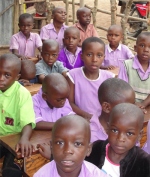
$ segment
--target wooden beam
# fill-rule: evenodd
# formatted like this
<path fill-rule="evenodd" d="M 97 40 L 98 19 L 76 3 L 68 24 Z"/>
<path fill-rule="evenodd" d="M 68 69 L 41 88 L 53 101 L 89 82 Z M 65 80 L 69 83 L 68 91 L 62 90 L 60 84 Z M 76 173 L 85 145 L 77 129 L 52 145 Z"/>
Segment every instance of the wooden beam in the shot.
<path fill-rule="evenodd" d="M 0 14 L 0 17 L 2 15 L 9 9 L 13 6 L 14 6 L 14 3 L 11 4 L 3 10 Z"/>

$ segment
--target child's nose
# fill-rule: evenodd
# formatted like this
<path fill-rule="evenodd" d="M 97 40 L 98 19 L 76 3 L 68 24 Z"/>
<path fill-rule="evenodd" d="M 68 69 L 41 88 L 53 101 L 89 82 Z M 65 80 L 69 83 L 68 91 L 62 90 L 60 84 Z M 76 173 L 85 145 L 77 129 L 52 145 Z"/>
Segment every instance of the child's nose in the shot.
<path fill-rule="evenodd" d="M 72 148 L 70 144 L 66 144 L 64 147 L 64 154 L 73 154 L 73 152 Z"/>
<path fill-rule="evenodd" d="M 125 135 L 123 133 L 119 133 L 121 134 L 118 134 L 118 140 L 124 142 L 125 140 Z"/>
<path fill-rule="evenodd" d="M 97 56 L 95 54 L 93 57 L 93 62 L 96 62 L 97 60 Z"/>
<path fill-rule="evenodd" d="M 4 80 L 4 76 L 2 75 L 0 75 L 0 81 L 3 81 Z"/>

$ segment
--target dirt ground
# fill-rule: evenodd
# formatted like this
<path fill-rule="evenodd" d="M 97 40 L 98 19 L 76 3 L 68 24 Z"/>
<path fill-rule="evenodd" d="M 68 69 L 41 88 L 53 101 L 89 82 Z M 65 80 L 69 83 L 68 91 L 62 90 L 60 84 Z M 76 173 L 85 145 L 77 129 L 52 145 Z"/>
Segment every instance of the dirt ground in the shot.
<path fill-rule="evenodd" d="M 97 15 L 97 25 L 100 26 L 107 28 L 111 25 L 111 20 L 110 15 L 105 14 L 98 12 Z M 98 3 L 98 8 L 104 10 L 110 11 L 110 0 L 99 0 Z M 84 3 L 89 6 L 92 7 L 94 6 L 94 0 L 84 0 Z M 57 2 L 51 2 L 56 6 L 64 6 L 65 8 L 65 4 L 64 3 L 59 1 L 60 2 L 55 1 Z M 97 30 L 100 36 L 106 37 L 106 32 L 100 29 Z M 69 17 L 70 19 L 72 15 L 71 13 L 72 9 L 72 5 L 70 3 L 69 8 Z M 2 54 L 9 51 L 8 50 L 6 47 L 6 49 L 0 50 L 0 54 Z M 119 17 L 117 17 L 117 24 L 121 24 L 120 23 L 121 18 Z M 133 47 L 135 42 L 133 42 L 129 41 L 129 45 L 132 47 Z M 120 8 L 118 5 L 117 7 L 117 11 L 119 14 L 120 10 Z M 104 39 L 104 42 L 107 43 L 107 40 Z M 76 11 L 78 8 L 78 6 L 76 6 Z M 74 1 L 77 2 L 79 2 L 79 0 Z M 71 26 L 71 23 L 70 24 Z"/>

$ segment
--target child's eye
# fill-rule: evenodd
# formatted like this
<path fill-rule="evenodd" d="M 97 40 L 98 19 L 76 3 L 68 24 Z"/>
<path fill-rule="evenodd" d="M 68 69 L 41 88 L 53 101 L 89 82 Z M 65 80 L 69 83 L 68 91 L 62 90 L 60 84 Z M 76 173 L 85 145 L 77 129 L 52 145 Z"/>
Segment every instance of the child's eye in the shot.
<path fill-rule="evenodd" d="M 129 136 L 132 136 L 134 134 L 131 132 L 127 132 L 128 137 Z"/>
<path fill-rule="evenodd" d="M 98 57 L 100 58 L 104 55 L 99 54 L 98 53 Z"/>
<path fill-rule="evenodd" d="M 144 44 L 139 45 L 142 47 L 144 47 Z"/>
<path fill-rule="evenodd" d="M 63 145 L 65 143 L 61 141 L 57 141 L 56 144 L 59 145 Z"/>
<path fill-rule="evenodd" d="M 76 147 L 80 147 L 82 144 L 83 143 L 77 142 L 74 143 Z"/>
<path fill-rule="evenodd" d="M 7 73 L 6 72 L 5 77 L 7 77 L 7 78 L 11 76 L 11 75 Z"/>
<path fill-rule="evenodd" d="M 118 133 L 118 131 L 119 130 L 115 129 L 110 130 L 114 133 Z"/>
<path fill-rule="evenodd" d="M 88 57 L 92 56 L 92 54 L 87 54 Z"/>
<path fill-rule="evenodd" d="M 51 56 L 56 57 L 57 57 L 57 54 L 54 54 Z"/>

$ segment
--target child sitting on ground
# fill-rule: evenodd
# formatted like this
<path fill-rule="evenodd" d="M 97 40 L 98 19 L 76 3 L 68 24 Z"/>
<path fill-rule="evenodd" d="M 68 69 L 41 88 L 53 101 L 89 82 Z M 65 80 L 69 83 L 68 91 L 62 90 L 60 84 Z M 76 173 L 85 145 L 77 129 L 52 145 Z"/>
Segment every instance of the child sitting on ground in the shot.
<path fill-rule="evenodd" d="M 150 153 L 150 122 L 149 120 L 147 127 L 147 140 L 142 149 L 148 153 L 149 155 Z"/>
<path fill-rule="evenodd" d="M 50 39 L 43 42 L 42 50 L 41 54 L 43 59 L 39 61 L 36 65 L 36 76 L 38 76 L 39 81 L 41 84 L 45 76 L 51 73 L 59 73 L 64 75 L 65 77 L 66 75 L 66 71 L 67 73 L 68 69 L 64 67 L 62 62 L 58 61 L 57 60 L 58 55 L 59 51 L 59 47 L 57 42 L 54 40 Z"/>
<path fill-rule="evenodd" d="M 1 111 L 0 118 L 0 136 L 15 133 L 21 132 L 22 134 L 20 139 L 17 145 L 16 146 L 16 152 L 18 152 L 21 148 L 21 153 L 22 157 L 29 156 L 31 155 L 33 148 L 29 140 L 30 136 L 31 136 L 32 130 L 35 126 L 35 117 L 33 109 L 33 105 L 31 97 L 29 91 L 22 86 L 17 81 L 20 76 L 21 64 L 21 62 L 19 58 L 13 54 L 5 54 L 1 56 L 0 57 L 0 95 L 1 93 L 0 102 L 0 107 Z M 22 177 L 22 173 L 17 165 L 14 164 L 14 158 L 16 157 L 3 146 L 0 143 L 0 157 L 1 159 L 4 155 L 3 169 L 2 173 L 3 177 L 11 177 L 13 176 L 18 177 L 16 176 Z"/>
<path fill-rule="evenodd" d="M 81 59 L 81 48 L 78 47 L 78 45 L 80 41 L 80 34 L 78 29 L 74 27 L 70 27 L 66 29 L 64 33 L 64 38 L 63 40 L 65 48 L 62 49 L 59 54 L 58 59 L 59 61 L 63 62 L 63 65 L 69 69 L 77 68 L 83 66 L 83 61 Z"/>
<path fill-rule="evenodd" d="M 43 176 L 48 177 L 103 177 L 108 176 L 102 172 L 102 171 L 92 164 L 88 162 L 84 161 L 84 158 L 89 155 L 91 151 L 90 136 L 90 130 L 88 122 L 81 117 L 77 115 L 70 115 L 65 117 L 64 117 L 56 121 L 52 130 L 52 137 L 51 148 L 54 160 L 43 166 L 40 170 L 35 173 L 33 177 L 39 177 Z"/>
<path fill-rule="evenodd" d="M 108 125 L 110 113 L 114 106 L 120 103 L 124 103 L 126 102 L 134 104 L 135 100 L 135 95 L 134 91 L 130 85 L 124 81 L 120 79 L 115 78 L 111 78 L 109 79 L 108 79 L 101 84 L 98 90 L 98 98 L 103 111 L 101 113 L 98 118 L 98 116 L 93 115 L 90 121 L 91 135 L 91 142 L 93 142 L 97 140 L 106 140 L 108 137 L 107 133 L 108 129 Z"/>
<path fill-rule="evenodd" d="M 71 89 L 69 97 L 70 105 L 71 105 L 74 112 L 79 115 L 89 120 L 92 116 L 93 114 L 97 114 L 99 116 L 101 113 L 101 107 L 99 104 L 98 98 L 98 94 L 97 92 L 99 87 L 104 80 L 114 77 L 114 76 L 115 75 L 108 71 L 99 69 L 104 59 L 105 46 L 104 42 L 100 39 L 96 37 L 90 37 L 85 40 L 82 45 L 82 52 L 81 57 L 84 63 L 84 67 L 72 69 L 67 74 L 69 78 L 68 79 L 69 84 Z"/>
<path fill-rule="evenodd" d="M 107 34 L 107 39 L 109 43 L 105 47 L 105 58 L 101 68 L 104 69 L 114 69 L 116 67 L 121 67 L 124 60 L 130 59 L 134 57 L 134 56 L 130 50 L 126 45 L 120 44 L 120 40 L 121 41 L 123 36 L 123 32 L 121 26 L 117 25 L 113 25 L 109 27 Z"/>
<path fill-rule="evenodd" d="M 80 46 L 81 46 L 83 42 L 86 38 L 93 37 L 99 37 L 97 32 L 93 24 L 90 24 L 91 20 L 91 10 L 85 7 L 81 7 L 83 8 L 79 8 L 77 11 L 76 16 L 77 14 L 78 23 L 74 24 L 75 27 L 79 29 L 80 33 L 80 37 L 81 41 L 79 45 Z"/>
<path fill-rule="evenodd" d="M 10 49 L 12 52 L 14 54 L 20 58 L 23 59 L 30 59 L 31 57 L 35 57 L 35 51 L 36 47 L 41 53 L 42 43 L 42 42 L 39 35 L 36 33 L 31 33 L 31 31 L 34 25 L 33 20 L 33 16 L 31 14 L 25 13 L 21 15 L 20 14 L 19 20 L 19 24 L 20 31 L 16 34 L 14 34 L 11 38 L 10 45 Z M 38 57 L 40 58 L 40 53 Z"/>
<path fill-rule="evenodd" d="M 62 40 L 64 36 L 64 33 L 65 29 L 69 26 L 64 25 L 63 23 L 65 22 L 66 18 L 66 10 L 64 8 L 60 7 L 57 7 L 53 9 L 52 13 L 53 23 L 51 23 L 47 25 L 42 27 L 40 32 L 40 36 L 42 40 L 43 41 L 49 39 L 53 39 L 58 42 L 59 46 L 59 50 L 61 50 L 63 47 L 63 40 Z"/>
<path fill-rule="evenodd" d="M 138 36 L 135 47 L 134 46 L 136 53 L 137 51 L 137 56 L 134 57 L 134 60 L 127 60 L 124 62 L 124 66 L 121 67 L 118 77 L 124 80 L 129 83 L 135 92 L 136 95 L 135 100 L 137 103 L 137 105 L 143 108 L 148 106 L 149 104 L 150 106 L 150 63 L 149 65 L 150 59 L 150 32 L 143 32 Z"/>
<path fill-rule="evenodd" d="M 68 84 L 66 80 L 61 74 L 57 73 L 53 73 L 46 76 L 43 81 L 41 90 L 35 95 L 31 98 L 33 98 L 34 110 L 35 111 L 36 129 L 49 129 L 51 130 L 54 124 L 54 122 L 63 116 L 69 115 L 70 114 L 74 114 L 67 98 L 69 94 L 70 89 Z"/>
<path fill-rule="evenodd" d="M 36 70 L 35 65 L 32 61 L 28 60 L 22 60 L 21 63 L 21 71 L 20 73 L 21 75 L 19 79 L 19 83 L 23 85 L 24 86 L 29 86 L 35 83 L 38 83 L 38 79 L 36 75 Z"/>
<path fill-rule="evenodd" d="M 114 177 L 150 177 L 150 156 L 139 147 L 135 146 L 136 142 L 141 138 L 142 132 L 144 117 L 142 110 L 135 105 L 128 103 L 122 103 L 115 106 L 112 110 L 109 120 L 108 140 L 103 141 L 101 140 L 94 142 L 92 150 L 91 155 L 85 159 L 94 164 L 111 176 Z"/>

